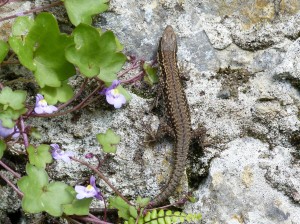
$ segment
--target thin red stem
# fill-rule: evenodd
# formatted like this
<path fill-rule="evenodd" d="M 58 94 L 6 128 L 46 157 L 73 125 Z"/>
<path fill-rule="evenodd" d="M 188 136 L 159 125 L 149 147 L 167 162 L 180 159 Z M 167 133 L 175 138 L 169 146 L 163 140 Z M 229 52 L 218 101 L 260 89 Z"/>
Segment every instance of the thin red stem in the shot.
<path fill-rule="evenodd" d="M 0 161 L 0 165 L 8 171 L 12 173 L 16 178 L 21 178 L 21 175 L 18 173 L 17 173 L 8 166 L 1 160 Z"/>
<path fill-rule="evenodd" d="M 46 6 L 35 8 L 31 10 L 26 11 L 21 13 L 17 13 L 11 16 L 10 16 L 0 19 L 0 22 L 11 19 L 21 16 L 22 16 L 36 12 L 44 10 L 48 8 L 51 8 L 55 6 L 61 5 L 64 3 L 60 1 L 59 2 L 55 2 Z"/>
<path fill-rule="evenodd" d="M 19 197 L 23 197 L 24 194 L 8 179 L 6 177 L 0 173 L 0 177 L 4 180 L 5 180 L 7 184 L 15 190 L 19 196 Z"/>

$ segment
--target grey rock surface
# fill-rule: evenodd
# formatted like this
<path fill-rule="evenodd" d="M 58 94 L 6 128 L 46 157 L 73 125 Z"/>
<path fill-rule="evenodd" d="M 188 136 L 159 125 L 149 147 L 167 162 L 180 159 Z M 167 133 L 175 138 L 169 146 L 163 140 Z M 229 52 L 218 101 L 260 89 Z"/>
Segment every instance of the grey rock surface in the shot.
<path fill-rule="evenodd" d="M 185 212 L 203 213 L 203 223 L 292 224 L 300 223 L 300 126 L 299 115 L 300 97 L 299 93 L 300 49 L 300 1 L 275 1 L 183 0 L 179 1 L 169 0 L 157 1 L 111 0 L 110 10 L 95 19 L 95 25 L 114 31 L 125 47 L 125 53 L 146 60 L 153 60 L 156 56 L 158 40 L 167 24 L 172 25 L 177 34 L 179 63 L 186 64 L 190 79 L 186 84 L 186 91 L 191 111 L 193 129 L 200 124 L 207 129 L 204 151 L 193 149 L 187 165 L 187 172 L 178 190 L 170 200 L 173 201 L 183 196 L 185 192 L 192 190 L 198 200 L 195 204 L 187 203 L 184 208 Z M 114 185 L 127 197 L 134 198 L 139 195 L 152 197 L 156 195 L 165 183 L 172 168 L 172 141 L 165 140 L 153 146 L 143 144 L 145 124 L 150 124 L 153 130 L 158 127 L 159 118 L 150 112 L 151 100 L 145 99 L 132 93 L 132 100 L 121 110 L 87 109 L 81 111 L 78 119 L 73 123 L 71 115 L 53 119 L 40 119 L 31 125 L 38 126 L 43 135 L 43 142 L 60 143 L 64 149 L 73 151 L 81 159 L 89 151 L 104 157 L 94 135 L 110 128 L 122 137 L 117 153 L 103 164 L 102 170 Z M 49 172 L 54 179 L 63 180 L 73 185 L 89 177 L 91 173 L 84 167 L 77 164 L 65 164 L 59 161 L 51 165 Z M 114 193 L 110 189 L 100 182 L 104 194 Z M 0 208 L 8 208 L 9 202 Z M 96 164 L 96 160 L 89 160 L 92 164 Z"/>

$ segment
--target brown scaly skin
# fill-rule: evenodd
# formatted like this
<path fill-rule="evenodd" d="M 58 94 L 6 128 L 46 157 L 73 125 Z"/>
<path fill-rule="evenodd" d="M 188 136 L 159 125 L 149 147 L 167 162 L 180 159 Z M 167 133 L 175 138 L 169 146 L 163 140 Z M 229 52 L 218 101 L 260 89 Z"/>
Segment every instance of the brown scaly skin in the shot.
<path fill-rule="evenodd" d="M 185 169 L 187 157 L 192 136 L 191 130 L 190 113 L 185 93 L 182 86 L 177 63 L 177 47 L 176 36 L 171 26 L 167 26 L 160 41 L 158 52 L 158 58 L 161 72 L 160 81 L 160 85 L 162 89 L 162 92 L 168 118 L 167 124 L 172 131 L 175 139 L 174 148 L 174 167 L 169 180 L 166 186 L 159 195 L 154 198 L 149 207 L 155 207 L 160 205 L 170 197 L 175 191 L 180 182 Z"/>

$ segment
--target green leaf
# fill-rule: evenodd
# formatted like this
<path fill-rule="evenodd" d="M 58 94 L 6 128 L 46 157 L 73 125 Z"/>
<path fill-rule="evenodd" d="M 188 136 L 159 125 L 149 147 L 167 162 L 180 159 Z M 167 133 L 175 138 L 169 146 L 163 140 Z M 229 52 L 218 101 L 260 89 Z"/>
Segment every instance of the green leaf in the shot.
<path fill-rule="evenodd" d="M 42 202 L 40 199 L 43 192 L 44 187 L 46 187 L 48 183 L 48 176 L 45 170 L 41 168 L 38 168 L 30 164 L 26 164 L 26 172 L 28 176 L 23 176 L 17 183 L 17 184 L 19 188 L 24 194 L 23 198 L 22 199 L 22 207 L 25 212 L 34 213 L 38 213 L 43 211 L 44 210 Z"/>
<path fill-rule="evenodd" d="M 163 219 L 165 218 L 158 218 L 157 220 L 158 224 L 166 224 L 165 220 Z"/>
<path fill-rule="evenodd" d="M 45 211 L 51 215 L 57 217 L 61 216 L 63 212 L 63 205 L 66 204 L 71 203 L 74 197 L 70 194 L 68 190 L 67 190 L 69 186 L 66 184 L 62 182 L 53 182 L 49 184 L 45 190 L 45 191 L 41 196 L 41 201 L 43 202 L 44 206 L 44 211 Z"/>
<path fill-rule="evenodd" d="M 128 221 L 128 224 L 135 224 L 136 222 L 134 218 L 132 217 L 130 217 Z"/>
<path fill-rule="evenodd" d="M 31 18 L 27 16 L 21 16 L 16 18 L 12 27 L 12 35 L 15 36 L 20 36 L 20 40 L 21 39 L 22 39 L 21 37 L 27 35 L 29 32 L 34 23 L 34 20 Z"/>
<path fill-rule="evenodd" d="M 51 215 L 56 217 L 61 216 L 63 212 L 62 205 L 67 204 L 72 202 L 74 198 L 68 190 L 69 186 L 64 183 L 60 182 L 53 182 L 49 184 L 48 181 L 49 178 L 48 175 L 44 169 L 36 167 L 30 164 L 26 164 L 26 170 L 27 176 L 23 176 L 17 183 L 18 187 L 24 194 L 22 201 L 22 207 L 25 212 L 34 213 L 38 213 L 44 211 L 48 212 Z"/>
<path fill-rule="evenodd" d="M 21 90 L 12 91 L 9 87 L 4 87 L 0 93 L 0 119 L 2 122 L 2 126 L 8 128 L 12 128 L 15 126 L 15 122 L 19 117 L 21 115 L 25 113 L 26 113 L 27 109 L 25 107 L 26 92 Z"/>
<path fill-rule="evenodd" d="M 180 218 L 180 212 L 177 211 L 173 213 L 175 214 L 172 215 L 172 221 L 175 222 L 179 222 L 180 221 L 179 216 Z"/>
<path fill-rule="evenodd" d="M 138 195 L 136 202 L 139 206 L 140 207 L 145 207 L 149 204 L 150 200 L 150 198 L 142 198 L 139 196 Z"/>
<path fill-rule="evenodd" d="M 0 159 L 1 159 L 3 155 L 6 148 L 6 145 L 4 141 L 0 139 Z"/>
<path fill-rule="evenodd" d="M 33 24 L 24 19 L 16 20 L 14 27 L 21 27 L 22 23 L 30 24 L 25 28 L 30 30 L 26 36 L 20 35 L 20 32 L 14 32 L 17 33 L 8 40 L 12 48 L 18 56 L 19 60 L 24 66 L 33 71 L 38 84 L 42 88 L 47 86 L 52 87 L 61 87 L 63 82 L 76 73 L 73 65 L 66 60 L 65 55 L 65 48 L 73 42 L 72 38 L 60 33 L 56 19 L 51 13 L 40 13 L 35 19 Z"/>
<path fill-rule="evenodd" d="M 149 222 L 151 219 L 151 212 L 148 211 L 145 216 L 144 219 L 145 222 Z"/>
<path fill-rule="evenodd" d="M 151 219 L 157 219 L 158 218 L 157 215 L 157 210 L 153 210 L 151 213 Z"/>
<path fill-rule="evenodd" d="M 116 74 L 117 72 L 121 70 L 122 67 L 127 59 L 125 55 L 122 53 L 115 53 L 113 54 L 109 54 L 107 55 L 108 57 L 104 59 L 103 57 L 102 62 L 102 66 L 100 70 L 100 74 L 98 75 L 98 79 L 99 78 L 105 82 L 112 81 L 118 78 L 116 77 L 118 76 L 114 75 L 114 76 L 110 74 Z M 107 31 L 106 33 L 109 32 L 111 31 Z"/>
<path fill-rule="evenodd" d="M 132 97 L 131 96 L 127 90 L 125 89 L 120 85 L 118 85 L 116 89 L 120 92 L 118 93 L 121 93 L 125 98 L 127 102 L 131 100 Z"/>
<path fill-rule="evenodd" d="M 26 37 L 28 34 L 30 30 L 33 25 L 34 21 L 28 17 L 18 17 L 15 21 L 12 27 L 12 35 L 14 35 L 9 38 L 9 42 L 10 46 L 15 52 L 17 54 L 20 61 L 24 66 L 33 71 L 35 69 L 35 65 L 33 63 L 33 56 L 34 42 Z"/>
<path fill-rule="evenodd" d="M 81 23 L 78 27 L 76 27 L 73 33 L 74 39 L 74 44 L 69 46 L 66 50 L 66 57 L 69 61 L 78 66 L 80 70 L 83 75 L 90 78 L 99 75 L 99 78 L 106 82 L 111 82 L 117 78 L 115 73 L 119 71 L 125 62 L 127 57 L 121 53 L 117 52 L 117 48 L 116 39 L 114 35 L 111 31 L 107 31 L 100 36 L 99 31 L 93 27 Z"/>
<path fill-rule="evenodd" d="M 164 210 L 160 209 L 162 210 L 159 210 L 158 215 L 158 217 L 164 217 Z"/>
<path fill-rule="evenodd" d="M 1 40 L 0 41 L 0 63 L 3 61 L 9 51 L 9 46 L 5 41 Z"/>
<path fill-rule="evenodd" d="M 38 140 L 39 140 L 43 137 L 42 136 L 41 134 L 37 128 L 31 127 L 30 130 L 30 137 L 32 137 Z"/>
<path fill-rule="evenodd" d="M 143 66 L 144 71 L 146 72 L 146 76 L 144 77 L 144 81 L 150 85 L 152 85 L 158 83 L 159 79 L 157 73 L 158 69 L 150 66 L 148 63 L 144 63 Z"/>
<path fill-rule="evenodd" d="M 129 206 L 121 197 L 117 196 L 118 197 L 110 197 L 109 200 L 109 207 L 112 208 L 116 208 L 118 211 L 118 216 L 126 220 L 129 220 L 130 216 L 129 210 Z"/>
<path fill-rule="evenodd" d="M 130 216 L 136 219 L 138 215 L 137 210 L 134 206 L 129 206 L 129 212 Z"/>
<path fill-rule="evenodd" d="M 2 126 L 8 128 L 13 128 L 15 126 L 15 122 L 19 117 L 21 115 L 25 113 L 26 113 L 27 109 L 25 108 L 24 108 L 20 110 L 16 110 L 16 111 L 10 108 L 6 109 L 5 111 L 1 111 L 1 106 L 0 104 L 0 109 L 1 113 L 0 114 L 0 119 L 2 122 Z"/>
<path fill-rule="evenodd" d="M 54 105 L 57 104 L 58 100 L 60 102 L 66 102 L 72 98 L 74 94 L 73 90 L 71 86 L 65 82 L 62 82 L 62 86 L 57 88 L 51 87 L 46 86 L 40 90 L 41 94 L 44 95 L 45 99 L 50 105 Z"/>
<path fill-rule="evenodd" d="M 50 151 L 49 152 L 50 147 L 51 146 L 42 144 L 36 148 L 34 146 L 30 145 L 27 149 L 27 150 L 29 157 L 30 164 L 34 165 L 39 168 L 45 168 L 47 163 L 51 163 L 52 161 L 52 157 Z"/>
<path fill-rule="evenodd" d="M 111 129 L 109 129 L 105 132 L 107 133 L 101 133 L 96 135 L 98 141 L 101 145 L 103 147 L 103 151 L 107 153 L 115 153 L 117 149 L 116 148 L 116 143 L 117 145 L 120 141 L 120 136 L 116 135 Z"/>
<path fill-rule="evenodd" d="M 81 23 L 85 23 L 86 24 L 91 25 L 92 19 L 91 17 L 94 15 L 99 14 L 107 10 L 109 5 L 105 4 L 109 1 L 107 0 L 96 0 L 98 1 L 90 0 L 84 0 L 86 1 L 78 0 L 64 0 L 65 7 L 67 11 L 69 18 L 73 25 L 77 26 Z"/>
<path fill-rule="evenodd" d="M 3 104 L 3 107 L 5 111 L 7 107 L 11 107 L 14 110 L 20 110 L 24 108 L 25 107 L 24 102 L 25 104 L 26 94 L 28 94 L 24 91 L 20 90 L 12 91 L 12 89 L 8 87 L 4 87 L 0 93 L 0 104 Z"/>
<path fill-rule="evenodd" d="M 86 198 L 79 200 L 76 197 L 76 193 L 74 189 L 75 188 L 69 187 L 68 189 L 69 193 L 73 195 L 74 199 L 71 204 L 67 204 L 63 205 L 63 210 L 66 215 L 88 215 L 89 213 L 89 208 L 93 198 Z"/>
<path fill-rule="evenodd" d="M 194 203 L 198 202 L 197 201 L 197 199 L 195 197 L 191 196 L 188 197 L 189 202 Z"/>

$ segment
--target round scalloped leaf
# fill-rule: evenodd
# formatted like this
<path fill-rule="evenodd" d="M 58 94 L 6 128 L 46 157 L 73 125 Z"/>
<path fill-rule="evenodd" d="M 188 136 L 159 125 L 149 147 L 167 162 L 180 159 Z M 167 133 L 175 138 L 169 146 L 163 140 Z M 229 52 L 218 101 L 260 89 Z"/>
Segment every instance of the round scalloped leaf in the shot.
<path fill-rule="evenodd" d="M 48 182 L 48 176 L 45 170 L 41 168 L 38 168 L 30 164 L 26 164 L 26 172 L 28 176 L 23 176 L 17 183 L 17 184 L 19 188 L 24 194 L 23 198 L 22 199 L 22 207 L 25 212 L 34 213 L 38 213 L 43 211 L 43 204 L 40 198 L 43 193 L 43 189 L 47 186 Z"/>
<path fill-rule="evenodd" d="M 66 8 L 70 21 L 76 26 L 82 23 L 86 24 L 91 25 L 92 20 L 92 16 L 103 12 L 107 10 L 109 5 L 105 4 L 109 1 L 107 0 L 96 0 L 98 1 L 90 0 L 84 0 L 86 1 L 78 0 L 64 0 L 64 4 Z"/>
<path fill-rule="evenodd" d="M 27 109 L 25 108 L 24 108 L 20 110 L 14 110 L 10 108 L 9 108 L 4 111 L 1 111 L 0 115 L 0 119 L 2 122 L 2 126 L 8 128 L 12 128 L 14 127 L 16 122 L 15 122 L 19 117 L 21 115 L 25 113 L 26 113 Z M 1 110 L 1 106 L 0 104 L 0 108 Z"/>
<path fill-rule="evenodd" d="M 51 146 L 43 144 L 35 148 L 34 146 L 30 145 L 27 149 L 27 150 L 29 157 L 30 164 L 34 165 L 39 168 L 45 168 L 47 163 L 51 163 L 52 161 L 52 156 L 49 150 Z"/>
<path fill-rule="evenodd" d="M 3 61 L 7 54 L 9 50 L 9 46 L 5 41 L 1 40 L 0 41 L 0 63 Z"/>
<path fill-rule="evenodd" d="M 89 213 L 89 208 L 93 198 L 86 198 L 79 200 L 75 197 L 77 193 L 75 191 L 72 187 L 69 187 L 67 190 L 73 195 L 74 199 L 71 204 L 67 204 L 63 205 L 63 212 L 67 215 L 88 215 Z"/>
<path fill-rule="evenodd" d="M 15 36 L 24 36 L 28 34 L 30 30 L 34 23 L 34 20 L 31 18 L 27 16 L 21 16 L 23 17 L 18 17 L 16 18 L 12 27 L 12 35 Z"/>
<path fill-rule="evenodd" d="M 112 55 L 111 55 L 110 59 L 109 57 L 105 58 L 106 60 L 103 59 L 102 64 L 102 66 L 100 70 L 100 74 L 98 76 L 100 79 L 106 82 L 110 82 L 116 79 L 116 76 L 112 76 L 111 74 L 115 74 L 119 71 L 120 71 L 122 67 L 127 59 L 125 55 L 122 53 L 116 53 Z"/>
<path fill-rule="evenodd" d="M 73 33 L 74 39 L 74 45 L 70 45 L 66 50 L 66 57 L 69 61 L 78 66 L 82 74 L 87 77 L 92 77 L 96 76 L 100 74 L 100 79 L 106 82 L 111 82 L 117 78 L 115 73 L 120 70 L 126 59 L 125 55 L 116 51 L 117 47 L 116 40 L 114 34 L 110 31 L 105 32 L 101 36 L 97 29 L 94 28 L 85 24 L 81 24 L 77 27 L 76 27 Z"/>
<path fill-rule="evenodd" d="M 24 194 L 22 201 L 22 207 L 25 212 L 34 213 L 38 213 L 44 211 L 48 212 L 51 216 L 61 216 L 63 212 L 62 205 L 65 204 L 71 203 L 74 198 L 67 190 L 69 186 L 67 184 L 60 182 L 56 182 L 48 183 L 48 175 L 44 169 L 36 167 L 30 164 L 26 164 L 26 172 L 28 176 L 23 176 L 17 183 L 18 187 Z"/>
<path fill-rule="evenodd" d="M 6 145 L 4 141 L 0 139 L 0 159 L 1 159 L 3 155 L 6 148 Z"/>
<path fill-rule="evenodd" d="M 63 206 L 64 204 L 68 204 L 72 202 L 74 198 L 69 192 L 68 189 L 68 185 L 62 182 L 52 182 L 45 188 L 43 194 L 42 194 L 40 199 L 42 202 L 44 207 L 44 211 L 45 211 L 51 215 L 57 217 L 62 215 L 63 211 Z"/>
<path fill-rule="evenodd" d="M 61 102 L 66 102 L 73 97 L 74 93 L 72 87 L 65 82 L 62 82 L 62 86 L 57 88 L 49 87 L 45 87 L 40 90 L 41 94 L 44 95 L 46 101 L 51 105 L 55 105 L 58 101 Z"/>
<path fill-rule="evenodd" d="M 22 64 L 29 69 L 33 71 L 35 68 L 35 66 L 33 62 L 33 58 L 34 42 L 26 38 L 26 36 L 29 32 L 34 22 L 30 17 L 24 16 L 25 17 L 20 17 L 16 18 L 12 27 L 12 35 L 14 35 L 9 38 L 9 42 L 10 46 L 18 56 L 19 59 L 21 63 Z"/>
<path fill-rule="evenodd" d="M 40 13 L 35 19 L 33 24 L 30 28 L 29 33 L 25 36 L 14 36 L 9 39 L 9 42 L 12 48 L 18 56 L 21 63 L 29 69 L 33 71 L 38 84 L 43 88 L 44 86 L 59 87 L 61 86 L 61 81 L 63 81 L 75 74 L 75 67 L 65 59 L 65 47 L 72 43 L 72 38 L 60 33 L 56 19 L 51 13 Z M 22 26 L 18 24 L 25 21 L 17 21 L 18 26 Z"/>
<path fill-rule="evenodd" d="M 116 150 L 116 146 L 120 141 L 120 136 L 116 135 L 111 129 L 109 129 L 105 132 L 107 133 L 101 133 L 96 135 L 98 141 L 101 145 L 103 147 L 103 151 L 107 153 L 115 153 L 117 149 Z"/>
<path fill-rule="evenodd" d="M 8 87 L 4 87 L 0 93 L 0 104 L 4 104 L 3 105 L 5 111 L 8 106 L 14 110 L 20 110 L 24 108 L 25 107 L 24 103 L 26 98 L 27 93 L 24 91 L 20 90 L 12 91 L 12 89 Z"/>

